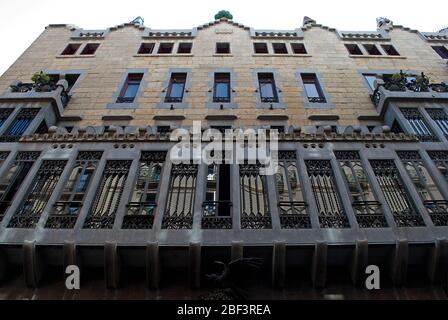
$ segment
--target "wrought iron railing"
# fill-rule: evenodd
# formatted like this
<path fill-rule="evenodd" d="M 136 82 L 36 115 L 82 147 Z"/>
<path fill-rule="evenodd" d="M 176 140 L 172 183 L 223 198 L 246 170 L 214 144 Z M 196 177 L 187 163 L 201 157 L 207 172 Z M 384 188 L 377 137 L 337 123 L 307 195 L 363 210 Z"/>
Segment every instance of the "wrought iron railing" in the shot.
<path fill-rule="evenodd" d="M 116 103 L 133 103 L 135 99 L 134 97 L 118 97 Z"/>
<path fill-rule="evenodd" d="M 326 103 L 326 101 L 325 97 L 308 97 L 308 101 L 311 103 Z"/>
<path fill-rule="evenodd" d="M 202 205 L 203 210 L 202 221 L 202 229 L 232 229 L 232 213 L 231 215 L 232 201 L 205 201 Z"/>
<path fill-rule="evenodd" d="M 279 201 L 278 204 L 281 227 L 285 229 L 302 229 L 311 228 L 311 222 L 310 217 L 306 211 L 307 207 L 307 203 L 300 201 Z"/>
<path fill-rule="evenodd" d="M 218 103 L 229 103 L 231 101 L 230 97 L 213 97 L 213 102 Z"/>
<path fill-rule="evenodd" d="M 427 200 L 423 202 L 425 203 L 424 204 L 427 209 L 430 216 L 435 226 L 448 226 L 448 201 L 444 200 Z"/>
<path fill-rule="evenodd" d="M 123 219 L 122 229 L 151 229 L 153 225 L 154 219 L 154 212 L 157 204 L 153 202 L 131 202 L 127 204 L 127 213 Z"/>
<path fill-rule="evenodd" d="M 358 224 L 360 228 L 384 228 L 388 226 L 384 215 L 381 209 L 381 203 L 377 201 L 354 201 L 352 204 Z"/>
<path fill-rule="evenodd" d="M 75 225 L 78 217 L 79 211 L 82 206 L 82 202 L 74 201 L 59 201 L 54 203 L 54 207 L 57 212 L 50 214 L 50 215 L 46 223 L 45 228 L 62 229 L 72 229 Z"/>
<path fill-rule="evenodd" d="M 164 101 L 166 102 L 164 103 L 181 103 L 183 99 L 183 97 L 165 97 Z"/>
<path fill-rule="evenodd" d="M 261 102 L 264 103 L 278 103 L 279 101 L 278 97 L 261 97 Z"/>

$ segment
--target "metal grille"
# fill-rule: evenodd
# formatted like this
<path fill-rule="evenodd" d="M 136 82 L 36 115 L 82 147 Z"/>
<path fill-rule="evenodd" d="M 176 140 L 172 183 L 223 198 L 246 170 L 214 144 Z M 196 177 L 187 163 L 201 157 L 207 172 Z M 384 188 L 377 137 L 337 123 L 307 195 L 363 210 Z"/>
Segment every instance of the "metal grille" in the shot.
<path fill-rule="evenodd" d="M 241 229 L 256 229 L 271 228 L 272 224 L 270 214 L 267 197 L 266 177 L 261 175 L 260 172 L 261 164 L 257 163 L 257 164 L 239 164 L 240 176 L 241 210 Z"/>
<path fill-rule="evenodd" d="M 370 160 L 370 162 L 380 187 L 386 199 L 386 201 L 393 215 L 395 221 L 398 227 L 413 227 L 424 226 L 423 220 L 420 214 L 415 209 L 405 189 L 397 168 L 395 165 L 393 160 Z"/>
<path fill-rule="evenodd" d="M 438 141 L 437 137 L 433 133 L 420 112 L 417 108 L 400 108 L 400 110 L 408 122 L 411 128 L 413 133 L 423 142 Z"/>
<path fill-rule="evenodd" d="M 0 151 L 0 167 L 7 158 L 10 152 L 8 151 Z"/>
<path fill-rule="evenodd" d="M 443 132 L 444 136 L 448 138 L 448 116 L 444 110 L 442 109 L 426 109 L 429 115 L 434 121 L 440 129 Z"/>
<path fill-rule="evenodd" d="M 444 200 L 443 197 L 425 166 L 418 151 L 396 151 L 414 185 L 430 216 L 436 226 L 448 225 L 448 220 L 447 201 Z"/>
<path fill-rule="evenodd" d="M 126 181 L 132 160 L 108 160 L 106 164 L 96 196 L 92 206 L 84 224 L 84 228 L 95 229 L 111 229 L 114 223 L 115 217 Z"/>
<path fill-rule="evenodd" d="M 57 184 L 67 162 L 66 160 L 44 160 L 35 177 L 22 204 L 11 220 L 8 226 L 10 228 L 34 228 L 37 224 Z"/>
<path fill-rule="evenodd" d="M 26 130 L 32 121 L 36 116 L 40 110 L 39 108 L 24 108 L 19 111 L 17 116 L 13 122 L 6 131 L 0 138 L 0 142 L 15 142 L 19 140 L 22 135 Z"/>
<path fill-rule="evenodd" d="M 14 109 L 10 108 L 0 108 L 0 128 L 3 124 L 8 118 Z"/>
<path fill-rule="evenodd" d="M 287 229 L 292 229 L 311 228 L 311 221 L 306 209 L 307 209 L 307 205 L 303 198 L 302 187 L 299 178 L 295 151 L 279 151 L 279 170 L 275 175 L 276 186 L 277 188 L 278 204 L 281 227 Z"/>
<path fill-rule="evenodd" d="M 330 160 L 305 160 L 306 166 L 317 208 L 319 216 L 319 221 L 322 228 L 349 228 L 349 223 L 347 217 L 341 204 Z"/>
<path fill-rule="evenodd" d="M 127 205 L 127 212 L 124 218 L 122 226 L 123 229 L 152 229 L 154 218 L 154 212 L 157 206 L 156 200 L 163 166 L 166 156 L 166 151 L 161 151 L 159 152 L 142 152 L 137 177 L 133 191 L 131 200 Z"/>
<path fill-rule="evenodd" d="M 6 174 L 2 179 L 0 183 L 0 221 L 2 220 L 6 212 L 10 206 L 12 201 L 14 197 L 21 185 L 23 181 L 26 177 L 32 166 L 39 156 L 41 152 L 18 152 L 17 156 Z M 2 152 L 2 160 L 5 155 L 5 152 Z"/>
<path fill-rule="evenodd" d="M 77 157 L 75 165 L 70 175 L 58 200 L 54 205 L 52 212 L 49 217 L 46 224 L 45 228 L 69 229 L 74 227 L 84 202 L 84 200 L 87 190 L 103 152 L 101 151 L 80 151 Z"/>
<path fill-rule="evenodd" d="M 196 184 L 198 169 L 198 165 L 194 164 L 173 164 L 170 177 L 169 190 L 166 207 L 162 223 L 162 228 L 167 229 L 191 229 L 193 224 L 193 214 L 196 189 Z"/>
<path fill-rule="evenodd" d="M 448 183 L 448 151 L 428 151 L 428 154 L 435 164 L 440 172 L 445 178 L 445 179 Z"/>
<path fill-rule="evenodd" d="M 352 204 L 358 224 L 362 228 L 376 228 L 387 227 L 387 223 L 381 208 L 381 203 L 376 198 L 371 188 L 360 158 L 358 151 L 335 151 L 335 154 L 338 161 L 348 189 L 351 197 Z"/>

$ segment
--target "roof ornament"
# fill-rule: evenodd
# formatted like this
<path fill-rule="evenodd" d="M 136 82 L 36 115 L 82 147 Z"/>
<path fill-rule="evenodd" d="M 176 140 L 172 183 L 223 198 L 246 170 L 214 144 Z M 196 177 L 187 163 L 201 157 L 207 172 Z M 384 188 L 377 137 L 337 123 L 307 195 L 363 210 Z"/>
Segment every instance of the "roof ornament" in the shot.
<path fill-rule="evenodd" d="M 219 20 L 223 18 L 226 19 L 231 20 L 233 19 L 233 15 L 228 11 L 224 10 L 221 10 L 214 16 L 215 20 Z"/>
<path fill-rule="evenodd" d="M 307 16 L 304 16 L 303 21 L 303 26 L 307 25 L 308 24 L 316 23 L 317 22 L 313 19 Z"/>
<path fill-rule="evenodd" d="M 447 33 L 448 35 L 448 27 L 446 27 L 440 30 L 439 29 L 439 33 Z"/>
<path fill-rule="evenodd" d="M 144 24 L 144 18 L 143 18 L 140 16 L 137 17 L 130 22 L 132 24 L 137 24 L 141 26 L 145 25 Z"/>
<path fill-rule="evenodd" d="M 393 22 L 389 19 L 384 17 L 378 17 L 376 20 L 378 29 L 383 28 L 389 27 L 393 26 Z"/>

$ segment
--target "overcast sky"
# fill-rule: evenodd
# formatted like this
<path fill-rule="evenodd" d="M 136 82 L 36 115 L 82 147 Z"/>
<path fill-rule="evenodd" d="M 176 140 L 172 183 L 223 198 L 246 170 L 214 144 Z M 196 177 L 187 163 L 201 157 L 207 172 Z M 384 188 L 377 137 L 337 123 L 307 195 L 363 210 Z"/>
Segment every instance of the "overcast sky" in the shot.
<path fill-rule="evenodd" d="M 145 26 L 152 28 L 191 28 L 213 20 L 216 12 L 223 9 L 231 12 L 235 16 L 233 20 L 251 27 L 262 29 L 293 29 L 301 26 L 303 16 L 308 15 L 319 23 L 342 30 L 374 30 L 376 26 L 375 19 L 380 16 L 384 16 L 399 24 L 422 31 L 435 31 L 448 26 L 447 8 L 448 4 L 446 0 L 432 0 L 427 3 L 413 0 L 310 0 L 306 1 L 294 0 L 121 0 L 74 0 L 70 1 L 42 0 L 22 0 L 18 1 L 0 0 L 0 36 L 2 47 L 0 51 L 0 75 L 8 68 L 44 29 L 49 24 L 72 24 L 85 29 L 103 29 L 129 21 L 138 16 L 145 18 Z"/>

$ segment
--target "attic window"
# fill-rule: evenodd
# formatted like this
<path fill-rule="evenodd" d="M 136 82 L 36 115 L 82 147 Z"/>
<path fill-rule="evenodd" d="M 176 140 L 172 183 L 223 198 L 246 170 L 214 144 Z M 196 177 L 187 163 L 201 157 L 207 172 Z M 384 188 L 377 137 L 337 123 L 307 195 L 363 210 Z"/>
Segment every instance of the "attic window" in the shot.
<path fill-rule="evenodd" d="M 192 43 L 179 43 L 178 49 L 177 53 L 180 54 L 187 54 L 191 53 L 192 47 Z"/>
<path fill-rule="evenodd" d="M 287 48 L 285 43 L 273 43 L 272 46 L 273 46 L 273 50 L 275 54 L 288 54 Z"/>
<path fill-rule="evenodd" d="M 171 53 L 173 49 L 173 43 L 160 43 L 158 53 L 161 54 L 171 54 Z"/>
<path fill-rule="evenodd" d="M 375 44 L 365 44 L 363 45 L 366 50 L 369 54 L 370 55 L 381 55 L 381 52 L 380 52 Z"/>
<path fill-rule="evenodd" d="M 153 52 L 155 44 L 153 43 L 142 43 L 138 51 L 138 54 L 151 54 Z"/>
<path fill-rule="evenodd" d="M 361 55 L 363 54 L 358 45 L 356 44 L 345 44 L 345 46 L 351 55 Z"/>
<path fill-rule="evenodd" d="M 267 54 L 268 52 L 268 48 L 266 43 L 254 43 L 254 52 L 257 54 Z"/>
<path fill-rule="evenodd" d="M 62 55 L 74 55 L 77 51 L 81 45 L 82 44 L 69 44 L 63 51 L 61 54 Z"/>
<path fill-rule="evenodd" d="M 99 46 L 99 44 L 96 44 L 90 43 L 86 45 L 81 53 L 81 55 L 91 55 L 95 54 L 95 53 Z"/>
<path fill-rule="evenodd" d="M 294 54 L 307 54 L 307 52 L 305 48 L 304 44 L 300 43 L 291 43 L 291 47 Z"/>
<path fill-rule="evenodd" d="M 219 54 L 229 54 L 230 52 L 230 43 L 217 43 L 216 46 L 216 53 Z"/>
<path fill-rule="evenodd" d="M 400 55 L 396 49 L 391 45 L 382 45 L 383 50 L 388 54 L 386 55 L 394 56 L 398 56 Z"/>

